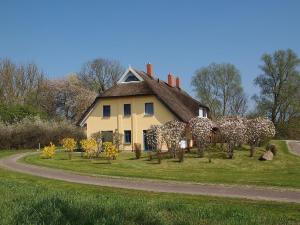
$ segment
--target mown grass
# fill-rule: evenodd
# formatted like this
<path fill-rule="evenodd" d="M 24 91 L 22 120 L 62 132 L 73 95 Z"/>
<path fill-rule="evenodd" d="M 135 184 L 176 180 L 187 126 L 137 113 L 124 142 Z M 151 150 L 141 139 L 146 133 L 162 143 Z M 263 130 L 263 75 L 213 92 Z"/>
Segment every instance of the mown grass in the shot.
<path fill-rule="evenodd" d="M 119 155 L 119 157 L 110 164 L 105 159 L 93 160 L 82 158 L 78 153 L 72 160 L 68 160 L 67 155 L 63 152 L 56 155 L 54 159 L 41 159 L 39 155 L 34 155 L 26 157 L 24 161 L 28 163 L 44 166 L 100 175 L 104 175 L 159 179 L 198 182 L 213 183 L 236 184 L 270 186 L 285 187 L 300 188 L 300 158 L 289 153 L 285 142 L 281 141 L 272 141 L 278 147 L 278 153 L 273 161 L 259 161 L 258 159 L 265 150 L 259 147 L 254 158 L 249 158 L 249 149 L 246 147 L 236 151 L 233 160 L 224 158 L 225 154 L 221 152 L 214 153 L 214 157 L 212 163 L 208 163 L 207 157 L 199 158 L 194 154 L 187 154 L 183 163 L 179 163 L 176 159 L 163 159 L 161 164 L 157 164 L 157 160 L 149 161 L 145 153 L 141 159 L 136 160 L 133 153 L 124 152 Z"/>
<path fill-rule="evenodd" d="M 81 185 L 29 176 L 0 169 L 0 224 L 112 224 L 143 224 L 147 225 L 172 224 L 194 224 L 235 225 L 239 224 L 248 225 L 286 225 L 293 225 L 300 224 L 300 204 L 292 204 L 224 198 L 194 196 L 175 194 L 162 194 L 97 187 L 89 185 Z M 0 156 L 12 154 L 15 152 L 10 151 L 9 153 L 0 151 Z"/>

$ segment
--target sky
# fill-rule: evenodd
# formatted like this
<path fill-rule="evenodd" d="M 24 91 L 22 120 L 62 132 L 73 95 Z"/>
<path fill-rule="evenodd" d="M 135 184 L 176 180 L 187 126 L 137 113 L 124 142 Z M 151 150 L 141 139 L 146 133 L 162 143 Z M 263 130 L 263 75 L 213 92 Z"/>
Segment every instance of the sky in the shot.
<path fill-rule="evenodd" d="M 208 65 L 213 62 L 218 63 L 232 63 L 239 69 L 246 94 L 250 96 L 260 91 L 253 83 L 254 78 L 260 74 L 261 56 L 265 53 L 272 53 L 277 50 L 290 48 L 300 56 L 300 1 L 282 0 L 264 0 L 240 1 L 236 0 L 202 1 L 176 1 L 134 0 L 118 1 L 114 0 L 106 1 L 67 1 L 46 0 L 32 1 L 0 0 L 0 58 L 9 58 L 18 63 L 35 63 L 51 78 L 59 78 L 71 73 L 79 71 L 83 63 L 99 57 L 117 60 L 125 67 L 131 66 L 141 70 L 146 70 L 146 62 L 152 63 L 157 77 L 166 80 L 168 72 L 180 76 L 183 88 L 195 97 L 191 84 L 191 79 L 197 69 Z"/>

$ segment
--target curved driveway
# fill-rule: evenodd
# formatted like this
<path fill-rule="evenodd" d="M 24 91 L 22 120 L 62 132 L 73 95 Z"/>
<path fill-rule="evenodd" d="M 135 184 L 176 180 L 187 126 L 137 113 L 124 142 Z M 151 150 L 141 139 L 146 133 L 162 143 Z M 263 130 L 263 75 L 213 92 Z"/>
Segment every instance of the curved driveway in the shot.
<path fill-rule="evenodd" d="M 298 156 L 300 156 L 300 141 L 298 140 L 288 140 L 286 141 L 290 152 Z"/>
<path fill-rule="evenodd" d="M 84 184 L 96 185 L 101 186 L 130 189 L 146 191 L 175 193 L 199 195 L 244 198 L 258 200 L 267 200 L 287 202 L 295 202 L 300 203 L 300 190 L 291 190 L 275 188 L 267 188 L 248 186 L 244 186 L 205 184 L 185 183 L 181 182 L 165 181 L 142 179 L 121 178 L 119 177 L 116 178 L 103 176 L 91 176 L 73 172 L 37 166 L 18 162 L 19 159 L 30 153 L 22 153 L 0 159 L 0 166 L 5 168 L 11 170 L 31 175 L 70 182 Z"/>

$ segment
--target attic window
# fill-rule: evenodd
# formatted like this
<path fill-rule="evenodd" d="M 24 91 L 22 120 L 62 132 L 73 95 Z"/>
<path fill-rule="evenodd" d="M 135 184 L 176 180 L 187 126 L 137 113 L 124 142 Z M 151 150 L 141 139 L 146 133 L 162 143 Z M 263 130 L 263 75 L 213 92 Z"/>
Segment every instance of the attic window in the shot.
<path fill-rule="evenodd" d="M 129 67 L 120 78 L 117 83 L 125 83 L 136 82 L 140 82 L 144 80 L 135 70 L 130 67 Z"/>
<path fill-rule="evenodd" d="M 199 110 L 199 117 L 206 118 L 207 118 L 207 112 L 205 108 L 200 107 Z"/>
<path fill-rule="evenodd" d="M 139 81 L 139 79 L 133 74 L 131 73 L 130 72 L 125 80 L 125 82 Z"/>

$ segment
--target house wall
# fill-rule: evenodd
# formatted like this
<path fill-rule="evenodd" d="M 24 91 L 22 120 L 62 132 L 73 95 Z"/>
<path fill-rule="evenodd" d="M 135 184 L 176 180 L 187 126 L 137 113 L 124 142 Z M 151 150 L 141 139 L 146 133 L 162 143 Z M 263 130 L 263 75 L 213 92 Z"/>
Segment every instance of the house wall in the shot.
<path fill-rule="evenodd" d="M 94 133 L 100 131 L 113 131 L 116 129 L 124 135 L 124 130 L 131 130 L 132 140 L 131 144 L 127 145 L 122 145 L 123 150 L 132 150 L 134 143 L 141 143 L 144 150 L 143 131 L 149 129 L 151 125 L 161 125 L 169 121 L 176 119 L 176 116 L 154 96 L 136 96 L 134 97 L 111 98 L 105 99 L 100 99 L 89 116 L 86 122 L 87 124 L 87 137 L 89 137 Z M 145 108 L 145 103 L 149 102 L 153 102 L 154 108 L 154 116 L 149 116 L 144 114 Z M 103 118 L 103 105 L 111 105 L 111 116 L 108 118 Z M 124 104 L 131 104 L 131 116 L 124 116 Z M 124 137 L 123 142 L 124 144 Z"/>

